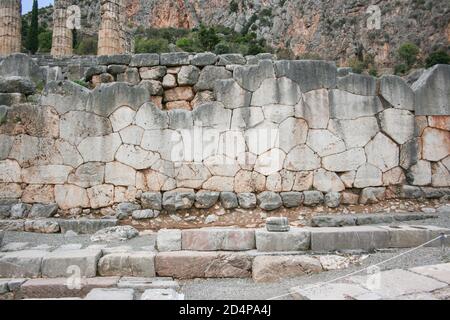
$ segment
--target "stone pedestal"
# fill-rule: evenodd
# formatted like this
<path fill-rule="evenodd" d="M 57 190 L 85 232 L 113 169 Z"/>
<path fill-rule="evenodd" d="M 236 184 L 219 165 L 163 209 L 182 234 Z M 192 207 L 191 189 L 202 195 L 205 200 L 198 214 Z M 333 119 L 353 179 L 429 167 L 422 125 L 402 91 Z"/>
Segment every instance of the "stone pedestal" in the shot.
<path fill-rule="evenodd" d="M 17 53 L 21 51 L 21 0 L 2 0 L 0 3 L 0 55 L 8 55 L 13 53 Z"/>

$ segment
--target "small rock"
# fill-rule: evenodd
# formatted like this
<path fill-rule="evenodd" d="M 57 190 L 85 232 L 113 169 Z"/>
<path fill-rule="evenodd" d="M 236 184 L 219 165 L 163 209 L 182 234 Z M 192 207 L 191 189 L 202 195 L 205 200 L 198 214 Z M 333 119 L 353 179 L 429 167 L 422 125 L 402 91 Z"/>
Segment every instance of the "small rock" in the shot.
<path fill-rule="evenodd" d="M 208 215 L 205 220 L 205 224 L 210 224 L 218 221 L 218 217 L 216 215 L 212 214 L 210 215 Z"/>
<path fill-rule="evenodd" d="M 282 200 L 279 194 L 272 192 L 267 191 L 258 195 L 257 199 L 260 207 L 262 209 L 268 211 L 276 210 L 282 206 Z"/>
<path fill-rule="evenodd" d="M 221 192 L 220 195 L 220 200 L 223 207 L 223 208 L 228 209 L 233 209 L 238 207 L 238 199 L 235 193 L 231 192 Z"/>
<path fill-rule="evenodd" d="M 342 195 L 338 192 L 330 192 L 325 195 L 325 203 L 327 207 L 331 208 L 335 208 L 339 207 L 341 200 Z"/>
<path fill-rule="evenodd" d="M 160 192 L 145 192 L 147 193 L 142 193 L 141 198 L 140 197 L 143 209 L 162 210 L 162 196 Z"/>
<path fill-rule="evenodd" d="M 287 232 L 291 229 L 290 228 L 289 222 L 287 217 L 271 217 L 266 219 L 266 227 L 267 231 L 272 232 Z"/>
<path fill-rule="evenodd" d="M 29 217 L 36 218 L 48 218 L 52 217 L 56 214 L 58 209 L 58 205 L 56 204 L 34 204 L 31 209 L 30 214 L 29 212 Z"/>
<path fill-rule="evenodd" d="M 252 209 L 256 208 L 257 204 L 257 199 L 255 194 L 251 193 L 239 193 L 237 196 L 240 207 L 244 209 Z"/>
<path fill-rule="evenodd" d="M 145 210 L 137 210 L 133 211 L 132 215 L 133 219 L 138 220 L 148 219 L 157 217 L 159 215 L 159 211 L 156 211 L 148 209 L 143 209 Z"/>
<path fill-rule="evenodd" d="M 129 239 L 133 238 L 139 235 L 139 231 L 130 226 L 118 226 L 114 227 L 110 227 L 98 231 L 91 237 L 91 241 L 93 242 L 106 241 L 104 242 L 117 241 L 125 241 Z"/>
<path fill-rule="evenodd" d="M 11 218 L 15 219 L 19 219 L 26 218 L 31 208 L 31 205 L 26 204 L 22 203 L 17 203 L 19 204 L 16 204 L 11 207 Z"/>
<path fill-rule="evenodd" d="M 135 211 L 141 209 L 141 206 L 137 204 L 126 202 L 128 203 L 120 203 L 117 208 L 116 211 L 116 218 L 120 220 L 127 218 L 130 215 Z"/>

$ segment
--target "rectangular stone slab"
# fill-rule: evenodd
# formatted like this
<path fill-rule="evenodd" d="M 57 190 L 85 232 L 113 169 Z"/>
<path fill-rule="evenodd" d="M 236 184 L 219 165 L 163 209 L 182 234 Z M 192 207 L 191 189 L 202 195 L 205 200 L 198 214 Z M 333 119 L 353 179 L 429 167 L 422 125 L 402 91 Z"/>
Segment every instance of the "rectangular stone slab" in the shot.
<path fill-rule="evenodd" d="M 202 229 L 182 230 L 182 250 L 203 251 L 241 251 L 256 249 L 255 240 L 255 231 L 252 229 L 242 229 L 220 228 L 206 228 Z"/>
<path fill-rule="evenodd" d="M 155 262 L 157 276 L 173 277 L 179 279 L 210 278 L 245 278 L 251 276 L 252 259 L 249 255 L 242 253 L 220 252 L 179 251 L 177 252 L 165 252 L 157 254 Z"/>
<path fill-rule="evenodd" d="M 155 289 L 173 289 L 178 290 L 179 286 L 178 282 L 173 280 L 169 277 L 154 277 L 150 278 L 136 277 L 122 277 L 117 285 L 120 288 L 130 288 L 138 290 Z"/>
<path fill-rule="evenodd" d="M 141 299 L 142 300 L 184 300 L 184 296 L 183 294 L 179 294 L 173 289 L 148 289 L 142 294 Z"/>
<path fill-rule="evenodd" d="M 33 279 L 26 281 L 21 287 L 17 295 L 18 299 L 25 298 L 49 298 L 72 297 L 83 297 L 95 288 L 107 288 L 116 286 L 119 280 L 119 277 L 97 277 L 95 278 L 82 278 L 78 286 L 76 282 L 71 282 L 69 278 L 60 278 L 46 279 L 48 278 Z M 67 285 L 69 284 L 74 284 L 73 287 Z"/>
<path fill-rule="evenodd" d="M 0 278 L 35 278 L 41 276 L 41 266 L 43 258 L 48 254 L 48 252 L 39 250 L 26 250 L 22 251 L 18 251 L 5 253 L 0 253 Z"/>
<path fill-rule="evenodd" d="M 85 300 L 121 300 L 119 301 L 126 300 L 134 300 L 134 290 L 130 289 L 124 289 L 106 288 L 104 289 L 100 288 L 96 288 L 92 290 L 91 290 L 85 298 Z"/>
<path fill-rule="evenodd" d="M 389 232 L 378 227 L 366 226 L 348 226 L 350 227 L 332 228 L 334 227 L 316 228 L 308 228 L 311 232 L 311 250 L 315 252 L 327 252 L 339 250 L 372 250 L 378 248 L 387 248 L 389 244 Z"/>
<path fill-rule="evenodd" d="M 75 219 L 71 220 L 61 219 L 57 219 L 61 229 L 61 233 L 65 233 L 69 230 L 73 231 L 79 234 L 93 234 L 98 231 L 105 228 L 112 227 L 117 225 L 117 219 Z"/>
<path fill-rule="evenodd" d="M 305 251 L 310 249 L 310 231 L 306 229 L 298 228 L 292 228 L 287 232 L 270 232 L 264 229 L 260 229 L 256 230 L 255 234 L 256 238 L 256 247 L 258 251 L 265 252 L 275 252 L 298 251 Z"/>
<path fill-rule="evenodd" d="M 102 254 L 101 250 L 83 249 L 85 250 L 69 250 L 65 251 L 48 253 L 44 258 L 42 262 L 42 276 L 50 278 L 67 277 L 70 273 L 79 268 L 80 276 L 85 277 L 95 277 L 97 273 L 97 264 Z"/>
<path fill-rule="evenodd" d="M 99 261 L 98 266 L 98 273 L 102 276 L 125 276 L 148 277 L 155 277 L 155 271 L 154 262 L 155 254 L 151 252 L 117 252 L 119 253 L 114 253 L 103 256 Z"/>
<path fill-rule="evenodd" d="M 430 277 L 441 282 L 444 282 L 450 285 L 450 262 L 445 264 L 434 265 L 428 266 L 418 267 L 410 269 L 412 272 L 426 276 Z"/>
<path fill-rule="evenodd" d="M 369 297 L 371 294 L 371 292 L 357 284 L 347 283 L 331 283 L 320 286 L 316 285 L 311 285 L 304 288 L 291 288 L 290 291 L 292 297 L 297 300 L 369 300 L 359 297 Z M 376 300 L 380 298 L 376 296 L 370 300 Z"/>
<path fill-rule="evenodd" d="M 379 227 L 389 232 L 389 248 L 412 248 L 423 244 L 439 236 L 441 232 L 450 232 L 450 230 L 442 228 L 429 226 L 416 226 L 403 225 L 399 226 L 381 226 Z M 440 246 L 440 240 L 438 240 L 428 245 L 429 246 Z"/>

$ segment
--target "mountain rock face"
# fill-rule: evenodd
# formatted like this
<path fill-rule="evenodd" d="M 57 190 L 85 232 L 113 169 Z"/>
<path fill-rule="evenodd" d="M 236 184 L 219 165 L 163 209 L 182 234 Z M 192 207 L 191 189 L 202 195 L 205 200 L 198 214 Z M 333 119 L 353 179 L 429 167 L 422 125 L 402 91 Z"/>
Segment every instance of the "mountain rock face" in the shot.
<path fill-rule="evenodd" d="M 450 38 L 450 2 L 446 0 L 274 0 L 129 0 L 127 11 L 130 26 L 163 28 L 167 27 L 182 28 L 193 28 L 201 23 L 212 26 L 219 25 L 229 27 L 237 31 L 250 30 L 266 40 L 267 44 L 277 49 L 288 49 L 296 56 L 317 56 L 343 63 L 358 54 L 367 53 L 372 54 L 379 65 L 392 66 L 397 48 L 407 40 L 417 44 L 425 55 L 436 48 L 448 49 Z M 99 22 L 98 0 L 88 1 L 84 0 L 77 3 L 82 7 L 83 23 L 90 33 L 94 32 Z M 370 30 L 367 26 L 372 14 L 367 12 L 370 5 L 377 5 L 381 12 L 381 30 Z"/>

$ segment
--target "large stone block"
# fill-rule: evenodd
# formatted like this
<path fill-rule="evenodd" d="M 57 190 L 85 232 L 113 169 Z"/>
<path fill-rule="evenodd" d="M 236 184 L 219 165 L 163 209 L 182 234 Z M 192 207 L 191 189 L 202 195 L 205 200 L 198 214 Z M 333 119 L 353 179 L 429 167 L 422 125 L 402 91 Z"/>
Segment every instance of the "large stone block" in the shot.
<path fill-rule="evenodd" d="M 178 210 L 190 209 L 193 205 L 195 201 L 195 192 L 186 189 L 184 190 L 177 190 L 173 191 L 165 192 L 163 196 L 163 207 L 164 209 L 172 212 Z"/>
<path fill-rule="evenodd" d="M 450 234 L 450 230 L 445 228 L 422 226 L 415 226 L 401 225 L 399 226 L 381 226 L 380 228 L 389 231 L 389 247 L 394 248 L 413 248 L 422 245 L 427 242 L 438 237 L 442 233 L 446 234 Z M 441 242 L 437 240 L 428 246 L 440 246 Z M 450 243 L 450 239 L 446 242 Z"/>
<path fill-rule="evenodd" d="M 450 115 L 450 65 L 435 65 L 435 66 L 425 71 L 417 81 L 413 84 L 412 88 L 415 94 L 416 105 L 415 112 L 416 115 Z"/>
<path fill-rule="evenodd" d="M 310 228 L 311 236 L 311 250 L 317 252 L 327 252 L 341 250 L 372 250 L 380 248 L 389 248 L 389 233 L 385 230 L 379 228 L 367 226 L 357 226 L 359 227 L 347 226 L 349 227 L 335 228 Z"/>
<path fill-rule="evenodd" d="M 256 241 L 256 247 L 258 251 L 265 252 L 272 252 L 295 251 L 306 251 L 310 249 L 310 231 L 306 229 L 296 228 L 290 228 L 289 232 L 270 232 L 264 229 L 260 229 L 255 231 Z"/>
<path fill-rule="evenodd" d="M 258 204 L 259 205 L 261 209 L 268 211 L 272 211 L 280 208 L 283 204 L 282 199 L 279 194 L 278 194 L 274 192 L 267 191 L 263 192 L 257 196 Z"/>
<path fill-rule="evenodd" d="M 383 106 L 380 100 L 377 96 L 368 96 L 356 95 L 345 91 L 339 90 L 330 90 L 330 112 L 331 118 L 339 119 L 343 120 L 345 119 L 349 120 L 367 116 L 375 116 L 378 112 L 383 111 Z"/>
<path fill-rule="evenodd" d="M 43 259 L 48 253 L 47 251 L 33 250 L 26 250 L 22 251 L 18 251 L 5 253 L 0 253 L 0 277 L 5 278 L 33 278 L 40 277 L 41 273 L 41 264 Z"/>
<path fill-rule="evenodd" d="M 413 91 L 408 85 L 401 77 L 393 75 L 386 75 L 381 77 L 380 84 L 380 92 L 381 96 L 395 108 L 407 110 L 414 111 L 415 107 L 415 96 Z"/>
<path fill-rule="evenodd" d="M 84 300 L 94 300 L 113 301 L 118 300 L 116 301 L 121 301 L 134 300 L 135 293 L 133 289 L 124 289 L 108 288 L 104 289 L 100 288 L 95 288 L 89 292 L 86 296 Z"/>
<path fill-rule="evenodd" d="M 315 258 L 307 256 L 259 256 L 254 258 L 252 269 L 252 277 L 254 281 L 258 283 L 263 282 L 272 282 L 279 281 L 286 278 L 303 276 L 323 271 L 322 266 L 319 260 Z"/>
<path fill-rule="evenodd" d="M 232 77 L 232 73 L 226 70 L 225 67 L 215 66 L 205 66 L 201 72 L 197 83 L 194 87 L 196 91 L 214 90 L 215 82 L 218 80 L 230 79 Z"/>
<path fill-rule="evenodd" d="M 422 138 L 422 155 L 423 159 L 431 161 L 439 161 L 447 157 L 450 153 L 450 132 L 433 128 L 426 128 L 423 133 Z"/>
<path fill-rule="evenodd" d="M 301 92 L 299 86 L 294 82 L 288 78 L 282 77 L 284 78 L 273 79 L 269 78 L 264 80 L 259 88 L 254 92 L 251 98 L 251 106 L 264 106 L 277 104 L 285 106 L 292 106 L 296 105 L 299 101 L 301 97 Z"/>
<path fill-rule="evenodd" d="M 373 140 L 368 143 L 365 148 L 365 151 L 367 155 L 367 162 L 377 167 L 382 171 L 385 172 L 399 165 L 399 153 L 400 155 L 399 147 L 390 139 L 382 133 L 378 133 Z"/>
<path fill-rule="evenodd" d="M 350 120 L 345 120 L 331 119 L 329 123 L 328 130 L 330 131 L 342 139 L 345 143 L 348 149 L 360 147 L 364 147 L 379 131 L 378 123 L 376 117 L 363 117 L 358 119 Z"/>
<path fill-rule="evenodd" d="M 203 251 L 242 251 L 255 249 L 255 231 L 251 229 L 204 228 L 202 229 L 182 230 L 182 250 Z"/>
<path fill-rule="evenodd" d="M 265 79 L 275 78 L 274 66 L 272 62 L 267 60 L 262 60 L 258 62 L 258 65 L 246 66 L 240 66 L 236 67 L 233 74 L 234 78 L 243 89 L 253 92 L 257 90 Z"/>
<path fill-rule="evenodd" d="M 43 277 L 53 278 L 66 277 L 73 271 L 74 266 L 78 268 L 82 277 L 95 277 L 97 273 L 97 264 L 102 254 L 101 250 L 87 249 L 81 250 L 69 250 L 52 252 L 45 255 L 42 261 L 42 273 Z"/>
<path fill-rule="evenodd" d="M 90 90 L 71 81 L 51 81 L 46 86 L 40 98 L 40 104 L 46 106 L 51 106 L 61 115 L 69 111 L 84 111 L 88 100 L 90 96 Z"/>
<path fill-rule="evenodd" d="M 159 59 L 159 54 L 145 53 L 141 54 L 136 54 L 131 57 L 131 60 L 129 66 L 132 67 L 148 67 L 155 66 L 159 65 L 160 57 Z"/>
<path fill-rule="evenodd" d="M 244 107 L 249 107 L 251 99 L 251 92 L 244 90 L 237 82 L 232 79 L 227 79 L 225 80 L 220 80 L 216 81 L 214 91 L 217 101 L 222 102 L 227 109 L 232 109 Z"/>
<path fill-rule="evenodd" d="M 145 277 L 154 277 L 155 273 L 154 262 L 155 254 L 151 252 L 122 252 L 120 253 L 114 253 L 103 256 L 98 263 L 98 273 L 102 276 L 122 276 Z"/>
<path fill-rule="evenodd" d="M 155 262 L 157 276 L 163 276 L 172 277 L 180 279 L 211 278 L 246 278 L 251 276 L 252 258 L 248 255 L 243 253 L 211 252 L 181 251 L 176 252 L 158 253 Z"/>
<path fill-rule="evenodd" d="M 344 172 L 356 170 L 363 164 L 366 162 L 366 155 L 363 148 L 355 148 L 338 154 L 327 156 L 322 159 L 322 164 L 323 168 L 329 171 L 338 172 Z"/>
<path fill-rule="evenodd" d="M 173 229 L 162 229 L 158 231 L 156 242 L 156 246 L 157 250 L 161 252 L 174 251 L 178 251 L 182 250 L 182 232 L 181 230 Z"/>
<path fill-rule="evenodd" d="M 299 85 L 302 92 L 305 93 L 309 91 L 323 88 L 332 89 L 336 87 L 337 75 L 337 69 L 333 62 L 322 61 L 302 60 L 292 61 L 284 60 L 275 62 L 276 77 L 288 77 Z"/>
<path fill-rule="evenodd" d="M 188 65 L 189 63 L 189 53 L 183 52 L 177 52 L 175 53 L 167 53 L 161 54 L 160 59 L 160 64 L 164 66 L 171 66 Z"/>
<path fill-rule="evenodd" d="M 59 219 L 58 222 L 61 229 L 61 233 L 65 233 L 70 230 L 75 232 L 79 234 L 92 234 L 98 231 L 106 228 L 113 227 L 117 225 L 117 219 L 70 219 L 72 220 L 66 219 Z"/>
<path fill-rule="evenodd" d="M 352 93 L 352 94 L 368 96 L 375 96 L 377 92 L 376 93 L 377 87 L 377 80 L 375 77 L 359 74 L 351 73 L 343 77 L 338 78 L 337 85 L 338 89 Z"/>
<path fill-rule="evenodd" d="M 122 143 L 119 133 L 114 133 L 99 137 L 87 137 L 78 145 L 78 149 L 85 162 L 109 162 L 114 161 L 114 157 L 117 150 Z"/>

